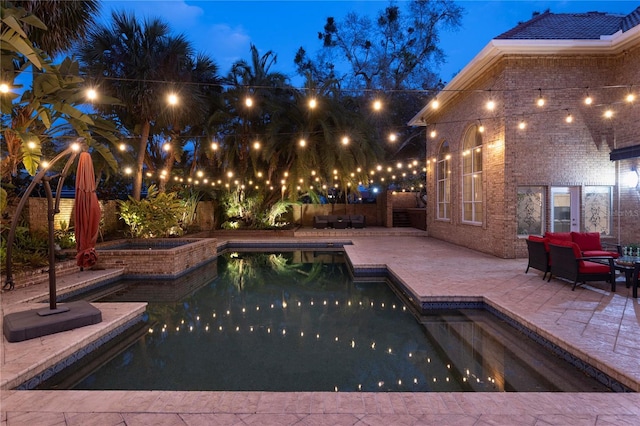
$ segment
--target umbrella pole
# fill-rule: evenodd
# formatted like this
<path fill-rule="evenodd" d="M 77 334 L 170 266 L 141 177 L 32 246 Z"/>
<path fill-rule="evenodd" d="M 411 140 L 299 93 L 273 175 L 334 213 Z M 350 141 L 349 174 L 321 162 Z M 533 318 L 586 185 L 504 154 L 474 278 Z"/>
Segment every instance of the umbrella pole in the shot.
<path fill-rule="evenodd" d="M 55 251 L 54 226 L 55 214 L 59 212 L 57 203 L 54 205 L 53 197 L 49 181 L 52 180 L 50 176 L 43 177 L 43 181 L 47 198 L 48 210 L 48 252 L 49 262 L 49 309 L 44 309 L 37 312 L 39 316 L 45 316 L 69 311 L 69 308 L 65 306 L 58 308 L 57 303 L 56 275 L 55 272 Z M 61 190 L 61 186 L 59 182 L 57 193 L 60 194 Z"/>
<path fill-rule="evenodd" d="M 55 272 L 55 252 L 54 229 L 54 222 L 56 213 L 53 202 L 53 197 L 48 178 L 44 178 L 45 191 L 47 196 L 48 214 L 48 236 L 49 280 L 49 298 L 50 310 L 56 310 L 57 304 L 56 275 Z"/>

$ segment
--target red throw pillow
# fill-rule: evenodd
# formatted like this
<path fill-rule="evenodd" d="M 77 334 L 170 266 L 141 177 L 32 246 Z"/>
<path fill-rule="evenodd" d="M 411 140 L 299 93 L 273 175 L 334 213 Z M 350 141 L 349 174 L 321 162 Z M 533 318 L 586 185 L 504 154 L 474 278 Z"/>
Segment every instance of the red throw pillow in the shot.
<path fill-rule="evenodd" d="M 582 251 L 602 250 L 600 239 L 600 234 L 596 232 L 583 233 L 571 232 L 571 237 L 572 241 L 576 243 Z"/>
<path fill-rule="evenodd" d="M 544 237 L 548 238 L 551 240 L 555 240 L 572 241 L 572 237 L 570 232 L 545 232 L 545 233 Z"/>

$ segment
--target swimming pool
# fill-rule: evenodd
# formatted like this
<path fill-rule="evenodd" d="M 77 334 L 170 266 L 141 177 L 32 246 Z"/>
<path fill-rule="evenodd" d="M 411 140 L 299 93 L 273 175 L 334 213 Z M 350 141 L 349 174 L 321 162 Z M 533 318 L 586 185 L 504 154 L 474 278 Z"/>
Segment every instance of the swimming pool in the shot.
<path fill-rule="evenodd" d="M 297 251 L 277 253 L 254 253 L 230 252 L 218 257 L 217 276 L 175 300 L 149 303 L 145 333 L 99 368 L 84 377 L 67 380 L 74 389 L 328 391 L 419 391 L 442 392 L 479 391 L 607 391 L 605 387 L 552 355 L 484 310 L 442 310 L 416 318 L 410 308 L 382 281 L 354 281 L 350 276 L 342 252 Z M 109 301 L 139 300 L 145 281 L 130 283 L 102 300 Z M 53 382 L 44 386 L 58 388 Z"/>

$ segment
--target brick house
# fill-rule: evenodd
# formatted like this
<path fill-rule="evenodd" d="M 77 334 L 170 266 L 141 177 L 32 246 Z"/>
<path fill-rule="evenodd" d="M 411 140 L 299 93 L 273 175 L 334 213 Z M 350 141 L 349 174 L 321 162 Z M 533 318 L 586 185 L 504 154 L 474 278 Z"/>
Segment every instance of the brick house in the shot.
<path fill-rule="evenodd" d="M 542 13 L 495 38 L 410 121 L 410 125 L 427 127 L 427 229 L 430 236 L 505 258 L 526 256 L 525 236 L 550 231 L 600 231 L 603 240 L 625 244 L 640 243 L 640 185 L 637 181 L 640 165 L 640 7 L 627 16 L 598 12 L 562 14 Z"/>

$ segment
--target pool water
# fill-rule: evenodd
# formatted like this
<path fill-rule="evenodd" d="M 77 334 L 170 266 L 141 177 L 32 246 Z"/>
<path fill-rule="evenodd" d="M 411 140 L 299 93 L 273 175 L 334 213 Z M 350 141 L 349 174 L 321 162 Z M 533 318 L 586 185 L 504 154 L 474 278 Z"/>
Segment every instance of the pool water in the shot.
<path fill-rule="evenodd" d="M 144 334 L 96 370 L 76 381 L 72 389 L 279 391 L 361 391 L 373 392 L 404 391 L 450 392 L 469 391 L 608 391 L 605 387 L 571 367 L 484 310 L 439 311 L 417 318 L 386 282 L 360 282 L 352 280 L 341 252 L 235 253 L 218 256 L 217 275 L 177 301 L 149 302 L 149 317 Z M 130 282 L 101 301 L 133 301 L 150 292 L 135 291 L 143 283 Z"/>

